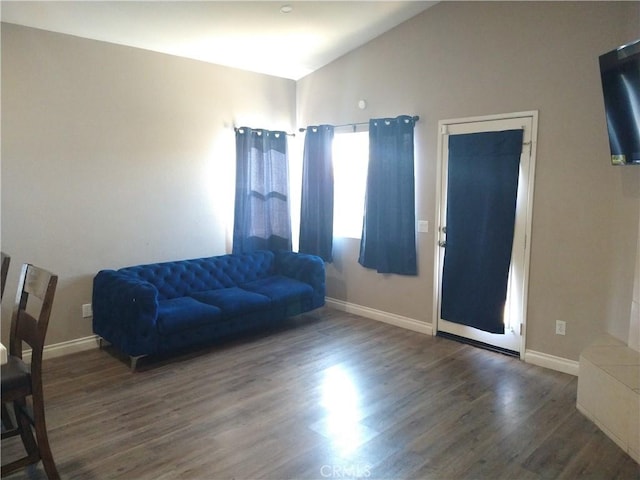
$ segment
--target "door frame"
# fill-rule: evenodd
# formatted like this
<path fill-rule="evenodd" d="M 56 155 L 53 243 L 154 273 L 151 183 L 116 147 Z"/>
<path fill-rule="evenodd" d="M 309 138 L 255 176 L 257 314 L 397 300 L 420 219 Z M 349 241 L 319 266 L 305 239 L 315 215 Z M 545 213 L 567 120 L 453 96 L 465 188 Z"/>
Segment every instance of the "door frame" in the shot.
<path fill-rule="evenodd" d="M 525 356 L 527 316 L 528 306 L 528 295 L 530 264 L 531 227 L 532 223 L 536 156 L 537 144 L 538 110 L 519 112 L 441 120 L 438 123 L 437 164 L 436 201 L 435 215 L 436 235 L 434 243 L 434 287 L 432 331 L 432 335 L 436 335 L 438 331 L 438 325 L 440 314 L 441 280 L 442 267 L 441 263 L 441 248 L 439 243 L 443 238 L 440 228 L 440 224 L 444 207 L 442 200 L 442 193 L 444 181 L 443 174 L 443 140 L 447 138 L 449 125 L 522 118 L 531 119 L 532 127 L 530 145 L 530 159 L 528 176 L 527 203 L 525 225 L 525 245 L 523 275 L 523 290 L 520 308 L 521 328 L 521 342 L 519 355 L 522 360 Z"/>

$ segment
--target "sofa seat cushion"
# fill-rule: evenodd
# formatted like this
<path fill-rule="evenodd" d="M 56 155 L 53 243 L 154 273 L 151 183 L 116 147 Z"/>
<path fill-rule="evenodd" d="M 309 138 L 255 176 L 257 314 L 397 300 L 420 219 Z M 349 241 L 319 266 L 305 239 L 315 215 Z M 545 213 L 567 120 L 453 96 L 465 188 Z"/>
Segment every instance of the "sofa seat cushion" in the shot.
<path fill-rule="evenodd" d="M 313 289 L 310 285 L 288 277 L 276 275 L 243 284 L 241 288 L 258 293 L 270 298 L 276 304 L 281 306 L 291 302 L 296 302 L 306 298 L 311 298 L 313 295 Z"/>
<path fill-rule="evenodd" d="M 201 302 L 189 297 L 181 297 L 173 299 L 160 301 L 158 305 L 157 327 L 160 334 L 165 335 L 200 326 L 222 320 L 222 312 L 218 307 Z"/>
<path fill-rule="evenodd" d="M 233 317 L 262 310 L 268 310 L 271 306 L 271 299 L 266 296 L 236 287 L 226 288 L 192 293 L 190 296 L 200 302 L 218 307 L 226 317 Z"/>

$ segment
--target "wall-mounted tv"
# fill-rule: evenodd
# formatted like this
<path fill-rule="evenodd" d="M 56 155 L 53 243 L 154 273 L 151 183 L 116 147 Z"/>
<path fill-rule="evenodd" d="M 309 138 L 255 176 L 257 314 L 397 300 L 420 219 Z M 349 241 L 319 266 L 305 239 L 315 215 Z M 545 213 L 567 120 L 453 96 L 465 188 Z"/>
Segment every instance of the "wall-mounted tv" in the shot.
<path fill-rule="evenodd" d="M 599 57 L 599 61 L 611 157 L 611 164 L 616 165 L 640 165 L 640 39 L 632 43 L 620 47 Z"/>

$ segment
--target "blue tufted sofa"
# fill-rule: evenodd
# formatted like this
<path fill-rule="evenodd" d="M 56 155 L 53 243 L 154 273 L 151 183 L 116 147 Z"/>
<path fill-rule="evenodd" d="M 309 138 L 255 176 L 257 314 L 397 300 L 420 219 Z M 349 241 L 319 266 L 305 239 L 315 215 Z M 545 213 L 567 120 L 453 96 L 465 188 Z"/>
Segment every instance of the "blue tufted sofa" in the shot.
<path fill-rule="evenodd" d="M 93 284 L 93 332 L 132 358 L 132 369 L 138 357 L 169 352 L 187 347 L 206 344 L 225 337 L 262 326 L 273 324 L 285 318 L 321 307 L 325 301 L 325 272 L 323 259 L 312 255 L 289 252 L 259 251 L 245 254 L 233 254 L 204 258 L 126 267 L 119 270 L 102 270 L 95 276 Z"/>

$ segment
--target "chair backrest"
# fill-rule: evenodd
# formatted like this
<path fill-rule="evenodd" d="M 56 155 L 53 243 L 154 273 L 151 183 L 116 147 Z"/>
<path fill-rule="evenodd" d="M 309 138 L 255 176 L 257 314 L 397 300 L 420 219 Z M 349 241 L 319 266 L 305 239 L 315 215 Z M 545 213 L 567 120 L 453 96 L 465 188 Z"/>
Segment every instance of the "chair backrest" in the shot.
<path fill-rule="evenodd" d="M 32 374 L 41 368 L 42 354 L 58 278 L 57 276 L 45 270 L 29 264 L 24 264 L 21 271 L 16 300 L 12 316 L 9 353 L 22 359 L 22 341 L 32 348 L 31 361 Z"/>
<path fill-rule="evenodd" d="M 4 292 L 8 273 L 10 262 L 10 256 L 4 253 L 5 252 L 0 252 L 1 261 L 0 270 L 1 275 L 0 292 L 0 300 L 2 299 Z"/>

